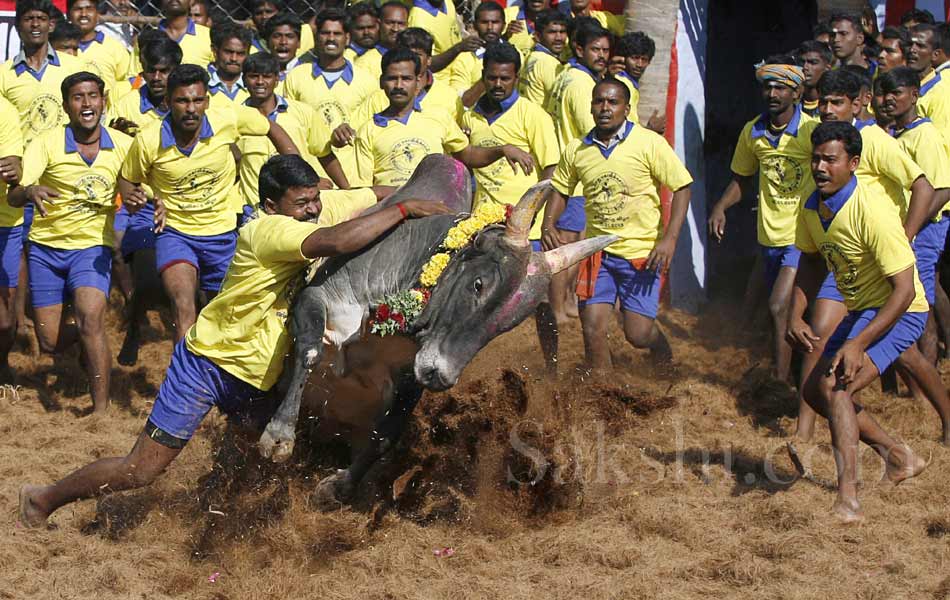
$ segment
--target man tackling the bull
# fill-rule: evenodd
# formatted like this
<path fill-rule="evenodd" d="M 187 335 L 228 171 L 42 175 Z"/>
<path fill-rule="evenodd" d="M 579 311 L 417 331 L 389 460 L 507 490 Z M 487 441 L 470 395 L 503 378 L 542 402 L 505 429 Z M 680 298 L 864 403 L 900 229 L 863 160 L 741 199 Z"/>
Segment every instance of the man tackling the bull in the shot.
<path fill-rule="evenodd" d="M 196 322 L 175 348 L 171 362 L 146 425 L 128 456 L 99 459 L 49 486 L 24 485 L 20 491 L 19 520 L 25 526 L 41 526 L 52 512 L 66 504 L 105 493 L 137 488 L 151 483 L 177 456 L 213 406 L 226 413 L 244 413 L 258 406 L 279 377 L 291 343 L 285 324 L 289 308 L 289 286 L 314 260 L 358 251 L 404 220 L 450 212 L 442 202 L 408 200 L 347 221 L 352 214 L 377 203 L 372 189 L 330 192 L 342 195 L 330 199 L 318 190 L 319 176 L 299 155 L 273 156 L 261 170 L 259 198 L 262 215 L 241 229 L 234 258 L 219 293 L 201 312 Z"/>

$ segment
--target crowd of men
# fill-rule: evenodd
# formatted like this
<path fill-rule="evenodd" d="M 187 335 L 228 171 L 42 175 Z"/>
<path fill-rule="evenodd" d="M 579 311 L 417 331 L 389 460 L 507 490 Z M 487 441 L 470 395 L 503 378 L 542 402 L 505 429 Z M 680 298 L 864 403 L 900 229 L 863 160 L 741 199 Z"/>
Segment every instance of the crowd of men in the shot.
<path fill-rule="evenodd" d="M 20 497 L 20 519 L 35 526 L 65 502 L 147 484 L 175 458 L 213 406 L 232 414 L 259 407 L 278 379 L 291 342 L 286 325 L 291 284 L 314 260 L 357 251 L 403 220 L 447 212 L 441 203 L 408 201 L 384 209 L 362 213 L 407 181 L 426 154 L 450 154 L 472 171 L 476 208 L 485 202 L 513 205 L 537 182 L 551 179 L 550 199 L 530 234 L 534 251 L 549 250 L 585 235 L 615 234 L 620 240 L 552 284 L 550 301 L 537 309 L 538 333 L 547 366 L 557 368 L 557 324 L 579 310 L 588 357 L 595 368 L 610 367 L 607 333 L 619 303 L 625 338 L 663 364 L 671 360 L 671 347 L 656 324 L 661 275 L 670 265 L 689 202 L 690 175 L 661 134 L 664 119 L 655 114 L 643 125 L 638 118 L 639 83 L 655 53 L 655 43 L 642 32 L 623 34 L 622 17 L 591 9 L 589 0 L 571 0 L 552 8 L 543 0 L 507 8 L 488 0 L 475 7 L 471 33 L 463 35 L 452 0 L 421 0 L 322 8 L 306 23 L 275 0 L 251 0 L 252 28 L 197 10 L 186 0 L 162 0 L 163 20 L 130 40 L 102 23 L 92 0 L 70 0 L 62 16 L 49 0 L 20 0 L 15 17 L 22 50 L 0 69 L 0 177 L 0 278 L 0 366 L 7 381 L 13 378 L 8 361 L 22 305 L 29 304 L 41 350 L 56 353 L 80 342 L 95 412 L 108 410 L 112 359 L 103 321 L 113 280 L 126 299 L 129 321 L 119 363 L 136 362 L 139 331 L 153 273 L 173 306 L 177 342 L 145 429 L 127 457 L 98 460 L 50 486 L 23 486 Z M 673 192 L 671 216 L 664 226 L 660 188 Z M 213 31 L 193 17 L 215 19 Z"/>
<path fill-rule="evenodd" d="M 151 415 L 129 456 L 99 460 L 50 486 L 24 486 L 19 516 L 26 525 L 40 525 L 57 507 L 83 497 L 147 484 L 176 457 L 212 406 L 235 413 L 267 395 L 278 379 L 289 344 L 287 286 L 314 260 L 358 250 L 401 221 L 446 211 L 442 204 L 409 202 L 359 215 L 407 181 L 426 154 L 448 153 L 470 169 L 475 182 L 475 206 L 488 202 L 511 205 L 540 180 L 552 181 L 547 203 L 529 235 L 536 251 L 552 249 L 586 235 L 617 234 L 618 242 L 556 278 L 535 317 L 547 368 L 557 369 L 557 325 L 579 311 L 587 360 L 595 370 L 612 366 L 607 334 L 618 307 L 625 339 L 663 366 L 673 358 L 670 345 L 656 322 L 662 273 L 669 267 L 689 205 L 691 176 L 661 135 L 663 118 L 638 119 L 639 85 L 656 49 L 645 33 L 623 33 L 619 17 L 591 9 L 588 0 L 571 0 L 552 9 L 542 0 L 507 9 L 490 0 L 475 7 L 471 34 L 463 35 L 451 0 L 420 0 L 323 8 L 307 24 L 273 0 L 252 0 L 253 30 L 218 17 L 212 32 L 194 20 L 189 0 L 162 0 L 162 23 L 138 34 L 130 51 L 102 28 L 92 0 L 71 0 L 63 18 L 48 0 L 20 0 L 15 17 L 23 48 L 0 72 L 0 177 L 0 280 L 0 368 L 12 379 L 7 360 L 18 321 L 18 290 L 27 290 L 40 349 L 56 353 L 80 341 L 96 412 L 108 409 L 112 359 L 103 323 L 113 277 L 128 302 L 129 325 L 119 362 L 135 363 L 149 272 L 156 273 L 174 309 L 177 343 Z M 948 236 L 950 204 L 950 82 L 941 78 L 950 57 L 949 27 L 916 10 L 898 27 L 878 32 L 872 21 L 836 14 L 795 51 L 770 57 L 755 68 L 766 110 L 742 128 L 732 163 L 733 179 L 709 215 L 711 236 L 726 234 L 726 212 L 758 183 L 758 235 L 774 335 L 775 376 L 790 382 L 793 350 L 801 351 L 799 440 L 811 439 L 817 413 L 829 419 L 840 474 L 835 513 L 846 522 L 862 518 L 857 496 L 857 447 L 860 439 L 880 453 L 895 484 L 920 473 L 926 463 L 884 431 L 853 396 L 893 367 L 915 394 L 932 402 L 950 444 L 950 399 L 936 369 L 938 327 L 950 332 L 950 305 L 936 274 Z M 659 196 L 663 187 L 673 194 L 666 224 Z"/>
<path fill-rule="evenodd" d="M 896 386 L 895 371 L 915 395 L 930 402 L 940 419 L 943 444 L 950 444 L 950 399 L 937 371 L 938 325 L 946 346 L 950 304 L 938 278 L 938 265 L 947 243 L 950 203 L 950 82 L 942 77 L 950 62 L 950 27 L 925 11 L 914 10 L 903 16 L 902 25 L 878 32 L 875 20 L 839 13 L 815 29 L 815 36 L 789 53 L 768 57 L 756 70 L 766 111 L 746 124 L 738 138 L 732 163 L 733 179 L 708 217 L 710 234 L 720 240 L 726 231 L 726 211 L 751 189 L 758 174 L 757 234 L 774 333 L 773 363 L 776 378 L 789 382 L 794 349 L 802 353 L 801 371 L 795 378 L 800 396 L 796 441 L 788 444 L 793 461 L 801 461 L 796 444 L 812 438 L 816 413 L 829 419 L 838 470 L 838 495 L 833 512 L 845 522 L 863 518 L 858 500 L 857 452 L 859 440 L 871 446 L 885 460 L 887 476 L 896 484 L 923 471 L 925 462 L 883 430 L 853 396 L 880 376 L 886 389 Z"/>

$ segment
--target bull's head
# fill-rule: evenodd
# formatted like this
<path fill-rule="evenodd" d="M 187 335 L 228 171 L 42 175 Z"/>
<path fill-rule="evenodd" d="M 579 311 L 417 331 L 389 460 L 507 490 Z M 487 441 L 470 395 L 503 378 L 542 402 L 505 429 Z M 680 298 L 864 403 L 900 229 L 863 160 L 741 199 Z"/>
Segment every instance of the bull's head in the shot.
<path fill-rule="evenodd" d="M 428 389 L 443 390 L 456 384 L 462 371 L 480 349 L 497 336 L 513 328 L 527 318 L 546 297 L 551 276 L 601 250 L 617 240 L 617 236 L 601 236 L 580 241 L 546 252 L 533 252 L 527 237 L 534 217 L 551 190 L 550 182 L 544 181 L 529 189 L 513 210 L 505 226 L 488 228 L 477 235 L 474 242 L 457 253 L 443 272 L 426 307 L 412 327 L 420 344 L 414 367 L 417 380 Z"/>

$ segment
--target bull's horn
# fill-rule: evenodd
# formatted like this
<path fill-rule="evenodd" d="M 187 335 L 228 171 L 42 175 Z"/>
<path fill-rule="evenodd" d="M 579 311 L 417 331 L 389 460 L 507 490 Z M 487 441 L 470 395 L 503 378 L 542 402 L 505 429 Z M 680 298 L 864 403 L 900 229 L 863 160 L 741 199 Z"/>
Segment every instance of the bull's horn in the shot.
<path fill-rule="evenodd" d="M 553 189 L 550 180 L 543 180 L 527 190 L 517 204 L 513 208 L 507 220 L 505 237 L 508 242 L 518 246 L 527 246 L 529 233 L 535 216 L 546 200 L 548 192 Z"/>
<path fill-rule="evenodd" d="M 612 244 L 620 239 L 617 235 L 603 235 L 567 244 L 543 253 L 544 258 L 552 274 L 562 271 Z"/>

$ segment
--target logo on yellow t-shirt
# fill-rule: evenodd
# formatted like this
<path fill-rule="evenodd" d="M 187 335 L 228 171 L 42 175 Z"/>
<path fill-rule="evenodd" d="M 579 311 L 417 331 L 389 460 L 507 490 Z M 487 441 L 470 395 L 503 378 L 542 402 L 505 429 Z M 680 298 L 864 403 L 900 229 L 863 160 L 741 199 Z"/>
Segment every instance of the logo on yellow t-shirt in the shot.
<path fill-rule="evenodd" d="M 507 166 L 507 161 L 503 159 L 499 159 L 490 165 L 480 170 L 482 175 L 492 179 L 497 180 L 502 173 L 503 168 Z M 494 138 L 484 138 L 479 140 L 477 145 L 480 147 L 491 148 L 502 146 L 502 142 Z M 498 190 L 499 186 L 496 181 L 493 181 L 494 186 L 492 191 Z"/>
<path fill-rule="evenodd" d="M 76 189 L 80 192 L 81 196 L 74 199 L 84 202 L 99 205 L 107 203 L 111 205 L 111 199 L 110 197 L 114 190 L 114 185 L 110 185 L 107 179 L 103 176 L 96 173 L 89 173 L 80 178 L 76 185 Z"/>
<path fill-rule="evenodd" d="M 786 194 L 791 194 L 799 190 L 803 181 L 804 175 L 804 171 L 801 165 L 788 157 L 782 156 L 771 156 L 764 159 L 761 164 L 761 169 L 766 177 L 779 193 Z"/>
<path fill-rule="evenodd" d="M 211 169 L 202 167 L 192 170 L 182 177 L 172 182 L 171 186 L 176 195 L 176 200 L 181 203 L 184 199 L 194 203 L 205 201 L 212 194 L 219 177 L 219 173 Z"/>
<path fill-rule="evenodd" d="M 27 111 L 28 127 L 33 134 L 38 134 L 48 130 L 59 124 L 60 120 L 60 116 L 63 112 L 59 98 L 51 94 L 39 94 L 32 100 Z"/>
<path fill-rule="evenodd" d="M 836 244 L 826 242 L 819 245 L 819 251 L 831 267 L 838 285 L 842 290 L 846 290 L 849 295 L 853 295 L 857 291 L 854 285 L 858 275 L 857 268 L 852 262 L 847 259 L 842 251 Z"/>
<path fill-rule="evenodd" d="M 411 176 L 416 167 L 423 158 L 432 152 L 424 140 L 417 138 L 408 138 L 400 141 L 393 146 L 392 151 L 392 159 L 393 169 L 405 176 Z"/>
<path fill-rule="evenodd" d="M 333 125 L 343 123 L 346 119 L 346 112 L 341 104 L 335 100 L 330 100 L 320 104 L 317 109 L 327 125 Z"/>
<path fill-rule="evenodd" d="M 616 229 L 624 227 L 627 221 L 625 216 L 626 198 L 629 191 L 623 178 L 614 172 L 606 172 L 595 178 L 590 189 L 594 190 L 594 194 L 588 199 L 593 202 L 602 226 L 611 229 Z"/>

